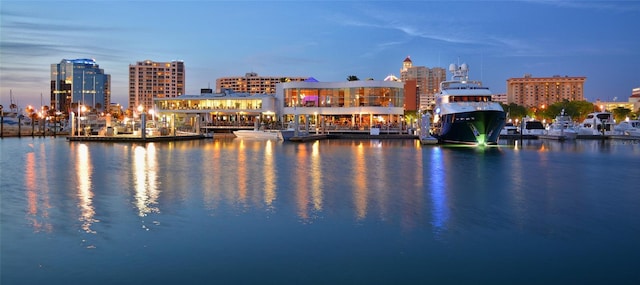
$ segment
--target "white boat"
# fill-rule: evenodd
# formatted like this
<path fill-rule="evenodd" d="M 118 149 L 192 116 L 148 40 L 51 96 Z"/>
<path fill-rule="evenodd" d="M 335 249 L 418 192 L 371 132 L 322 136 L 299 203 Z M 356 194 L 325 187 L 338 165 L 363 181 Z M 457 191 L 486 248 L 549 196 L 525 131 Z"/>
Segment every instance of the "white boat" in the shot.
<path fill-rule="evenodd" d="M 546 130 L 542 122 L 529 117 L 525 117 L 522 123 L 524 124 L 521 131 L 522 135 L 537 136 L 544 135 L 546 134 Z"/>
<path fill-rule="evenodd" d="M 638 120 L 624 120 L 614 127 L 614 130 L 616 134 L 620 135 L 635 136 L 633 137 L 638 136 L 640 137 L 640 121 Z"/>
<path fill-rule="evenodd" d="M 615 123 L 612 113 L 608 112 L 594 112 L 587 115 L 587 116 L 579 126 L 578 129 L 578 135 L 607 135 L 613 133 L 613 127 Z"/>
<path fill-rule="evenodd" d="M 448 70 L 453 74 L 451 81 L 443 81 L 440 85 L 440 89 L 436 96 L 436 103 L 434 111 L 434 135 L 441 143 L 459 143 L 479 145 L 488 144 L 497 144 L 500 133 L 505 123 L 506 113 L 498 102 L 491 102 L 492 93 L 487 87 L 483 87 L 480 81 L 468 81 L 468 64 L 457 65 L 452 63 Z"/>
<path fill-rule="evenodd" d="M 293 136 L 294 132 L 293 130 L 238 130 L 232 132 L 236 137 L 241 138 L 261 139 L 282 140 L 287 140 Z"/>
<path fill-rule="evenodd" d="M 18 111 L 15 109 L 13 109 L 9 111 L 2 111 L 2 123 L 7 126 L 16 126 L 20 125 L 25 126 L 30 126 L 31 124 L 31 119 L 28 115 Z"/>
<path fill-rule="evenodd" d="M 510 135 L 517 134 L 518 132 L 518 128 L 512 123 L 506 123 L 504 127 L 502 129 L 500 133 L 500 135 Z"/>
<path fill-rule="evenodd" d="M 562 109 L 561 113 L 555 118 L 553 122 L 549 127 L 546 132 L 546 137 L 548 138 L 562 140 L 569 140 L 576 139 L 578 132 L 574 127 L 574 123 L 569 115 L 565 113 L 564 109 Z"/>

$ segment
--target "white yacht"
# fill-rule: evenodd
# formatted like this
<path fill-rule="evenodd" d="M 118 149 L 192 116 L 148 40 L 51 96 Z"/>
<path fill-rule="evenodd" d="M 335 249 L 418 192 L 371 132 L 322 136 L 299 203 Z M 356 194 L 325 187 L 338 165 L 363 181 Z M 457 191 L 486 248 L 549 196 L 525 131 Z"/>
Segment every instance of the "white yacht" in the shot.
<path fill-rule="evenodd" d="M 487 87 L 483 87 L 480 81 L 468 81 L 468 65 L 463 63 L 459 66 L 455 64 L 449 65 L 449 70 L 452 74 L 452 80 L 441 82 L 439 93 L 436 94 L 436 103 L 434 111 L 434 135 L 441 143 L 459 143 L 479 145 L 490 144 L 497 144 L 500 133 L 505 123 L 506 113 L 498 102 L 491 102 L 492 93 Z"/>
<path fill-rule="evenodd" d="M 293 136 L 293 130 L 270 130 L 241 130 L 233 131 L 233 133 L 236 137 L 241 138 L 262 139 L 283 140 L 287 140 Z"/>
<path fill-rule="evenodd" d="M 553 122 L 549 127 L 546 132 L 546 137 L 554 139 L 563 140 L 570 139 L 576 139 L 578 132 L 574 127 L 574 123 L 569 115 L 566 114 L 564 109 L 562 109 L 561 113 L 557 116 Z"/>
<path fill-rule="evenodd" d="M 500 132 L 500 135 L 513 135 L 518 133 L 518 128 L 513 123 L 507 122 Z"/>
<path fill-rule="evenodd" d="M 546 131 L 545 127 L 542 122 L 529 117 L 525 117 L 522 122 L 523 126 L 521 130 L 522 135 L 536 136 L 545 135 Z"/>
<path fill-rule="evenodd" d="M 636 136 L 640 137 L 640 121 L 638 120 L 630 120 L 628 119 L 621 122 L 617 125 L 614 128 L 614 132 L 615 130 L 616 134 L 623 135 L 632 136 L 636 137 Z"/>
<path fill-rule="evenodd" d="M 587 116 L 579 126 L 578 129 L 578 135 L 605 135 L 612 134 L 615 123 L 612 113 L 608 112 L 595 112 L 587 114 Z"/>

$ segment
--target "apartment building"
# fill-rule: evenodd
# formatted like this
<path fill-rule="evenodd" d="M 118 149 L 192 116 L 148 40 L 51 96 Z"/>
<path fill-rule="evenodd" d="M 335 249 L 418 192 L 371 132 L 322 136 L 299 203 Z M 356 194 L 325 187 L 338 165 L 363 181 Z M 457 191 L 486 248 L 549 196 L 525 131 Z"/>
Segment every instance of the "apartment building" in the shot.
<path fill-rule="evenodd" d="M 509 78 L 507 81 L 507 103 L 513 103 L 527 107 L 533 107 L 552 104 L 557 102 L 561 102 L 565 100 L 571 101 L 584 100 L 584 84 L 587 77 L 573 77 L 556 75 L 551 77 L 534 77 L 530 74 L 526 74 L 521 78 Z"/>
<path fill-rule="evenodd" d="M 417 97 L 416 100 L 418 109 L 423 110 L 432 108 L 435 104 L 435 95 L 439 89 L 439 84 L 446 79 L 446 71 L 444 68 L 436 67 L 430 69 L 424 66 L 414 66 L 409 56 L 403 61 L 400 71 L 400 79 L 410 85 L 405 88 L 407 94 L 415 93 Z M 408 107 L 413 104 L 409 104 L 412 100 L 411 98 L 407 98 Z"/>
<path fill-rule="evenodd" d="M 305 81 L 308 77 L 289 77 L 267 76 L 260 76 L 256 73 L 250 72 L 241 77 L 225 77 L 216 79 L 216 93 L 223 93 L 223 89 L 228 89 L 238 93 L 261 94 L 274 94 L 276 89 L 276 83 L 287 82 Z"/>
<path fill-rule="evenodd" d="M 135 109 L 139 106 L 143 106 L 144 110 L 148 110 L 153 108 L 154 98 L 175 98 L 185 93 L 185 67 L 183 61 L 157 62 L 149 60 L 145 60 L 129 65 L 129 109 Z"/>

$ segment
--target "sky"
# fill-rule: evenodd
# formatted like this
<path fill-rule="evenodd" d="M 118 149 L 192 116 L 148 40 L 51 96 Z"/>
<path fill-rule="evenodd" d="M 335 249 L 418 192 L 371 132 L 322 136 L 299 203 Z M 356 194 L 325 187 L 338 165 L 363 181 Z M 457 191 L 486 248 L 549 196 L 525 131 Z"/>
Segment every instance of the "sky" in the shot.
<path fill-rule="evenodd" d="M 451 63 L 468 63 L 470 79 L 480 80 L 495 93 L 506 93 L 506 80 L 530 74 L 535 77 L 564 76 L 585 76 L 585 100 L 627 101 L 633 89 L 640 87 L 640 1 L 547 1 L 541 0 L 477 1 L 322 1 L 318 0 L 285 1 L 143 0 L 136 1 L 114 0 L 1 0 L 0 5 L 0 104 L 8 107 L 11 93 L 19 106 L 50 104 L 50 66 L 64 59 L 93 58 L 107 74 L 111 74 L 112 102 L 128 106 L 128 66 L 139 61 L 149 60 L 161 62 L 181 60 L 186 64 L 186 94 L 199 94 L 201 88 L 215 88 L 215 78 L 240 76 L 252 71 L 264 76 L 293 77 L 308 76 L 324 82 L 345 81 L 349 75 L 380 80 L 391 74 L 398 76 L 404 59 L 410 55 L 414 66 L 439 67 L 447 68 Z"/>

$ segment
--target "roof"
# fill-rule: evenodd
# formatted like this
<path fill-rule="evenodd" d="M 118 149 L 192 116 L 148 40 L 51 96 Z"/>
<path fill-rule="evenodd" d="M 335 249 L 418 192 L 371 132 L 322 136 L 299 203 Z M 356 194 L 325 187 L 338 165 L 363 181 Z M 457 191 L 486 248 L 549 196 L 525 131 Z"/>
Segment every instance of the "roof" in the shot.
<path fill-rule="evenodd" d="M 407 56 L 403 62 L 412 62 L 410 58 L 410 56 Z"/>

